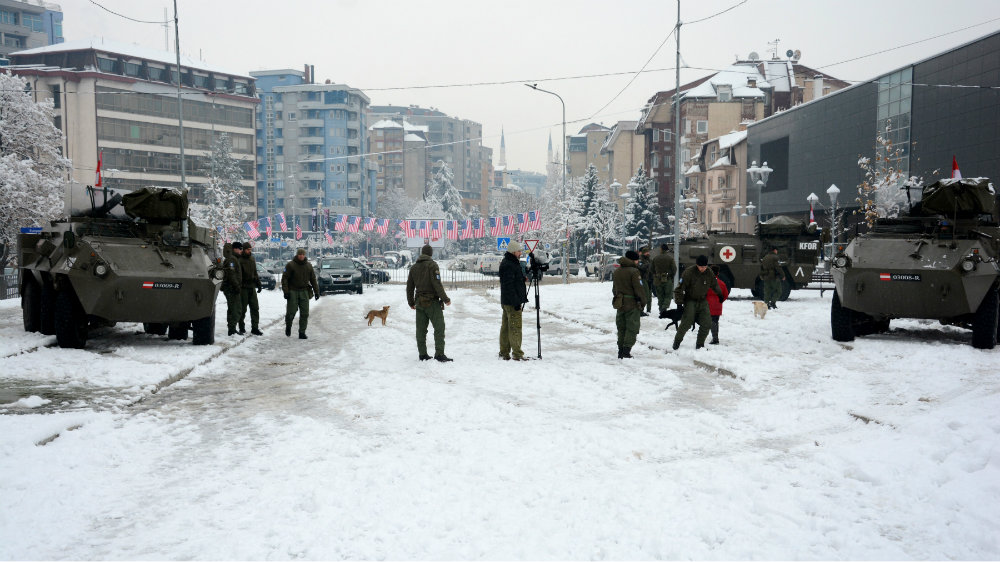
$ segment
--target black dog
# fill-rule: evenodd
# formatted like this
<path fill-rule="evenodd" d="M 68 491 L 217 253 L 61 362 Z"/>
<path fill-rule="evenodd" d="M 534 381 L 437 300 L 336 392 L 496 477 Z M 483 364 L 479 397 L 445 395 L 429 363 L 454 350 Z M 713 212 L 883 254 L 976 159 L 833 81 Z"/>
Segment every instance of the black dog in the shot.
<path fill-rule="evenodd" d="M 679 329 L 679 322 L 682 318 L 684 310 L 684 306 L 679 306 L 676 308 L 667 310 L 662 313 L 660 317 L 668 319 L 672 321 L 666 325 L 665 330 L 668 330 L 672 326 Z"/>

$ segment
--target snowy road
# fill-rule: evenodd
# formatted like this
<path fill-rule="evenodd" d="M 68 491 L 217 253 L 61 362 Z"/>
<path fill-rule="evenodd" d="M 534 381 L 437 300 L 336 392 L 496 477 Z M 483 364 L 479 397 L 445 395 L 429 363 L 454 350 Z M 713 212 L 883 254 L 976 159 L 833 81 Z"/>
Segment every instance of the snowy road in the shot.
<path fill-rule="evenodd" d="M 359 295 L 333 295 L 314 304 L 307 341 L 284 337 L 279 320 L 284 302 L 277 293 L 263 293 L 265 337 L 237 340 L 221 336 L 207 349 L 128 333 L 80 352 L 46 347 L 46 337 L 18 332 L 19 308 L 0 303 L 0 381 L 54 388 L 80 398 L 59 404 L 8 406 L 0 420 L 0 559 L 385 559 L 562 559 L 685 558 L 994 559 L 1000 557 L 1000 387 L 997 351 L 973 350 L 965 332 L 921 322 L 895 322 L 893 332 L 842 346 L 829 340 L 829 294 L 801 290 L 763 320 L 754 319 L 747 299 L 726 302 L 721 346 L 695 351 L 692 333 L 678 352 L 671 352 L 663 321 L 646 317 L 632 361 L 616 360 L 609 284 L 542 285 L 542 361 L 519 363 L 496 360 L 499 313 L 495 290 L 455 290 L 446 313 L 450 364 L 416 361 L 412 316 L 400 286 L 379 287 Z M 363 313 L 391 304 L 388 326 L 365 326 Z M 525 352 L 535 356 L 534 310 L 525 310 Z M 186 377 L 154 393 L 165 374 L 186 373 Z"/>

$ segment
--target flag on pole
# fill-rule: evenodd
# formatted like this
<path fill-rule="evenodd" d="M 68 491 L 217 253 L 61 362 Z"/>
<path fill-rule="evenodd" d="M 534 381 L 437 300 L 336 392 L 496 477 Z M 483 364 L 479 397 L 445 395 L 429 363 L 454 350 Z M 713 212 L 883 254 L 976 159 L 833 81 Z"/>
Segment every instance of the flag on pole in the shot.
<path fill-rule="evenodd" d="M 444 221 L 434 220 L 435 221 L 430 221 L 431 225 L 430 230 L 430 237 L 435 239 L 439 239 L 443 236 L 442 227 Z"/>
<path fill-rule="evenodd" d="M 418 228 L 418 235 L 422 237 L 429 237 L 428 221 L 419 221 Z"/>
<path fill-rule="evenodd" d="M 486 237 L 486 222 L 484 218 L 474 219 L 475 228 L 474 229 L 474 236 L 479 238 Z"/>
<path fill-rule="evenodd" d="M 541 229 L 539 212 L 536 210 L 532 211 L 529 211 L 528 215 L 529 217 L 529 230 L 539 230 Z"/>
<path fill-rule="evenodd" d="M 288 230 L 288 227 L 285 216 L 283 212 L 279 212 L 276 216 L 278 226 L 280 226 L 280 231 L 284 232 Z"/>
<path fill-rule="evenodd" d="M 514 215 L 503 216 L 503 233 L 506 235 L 511 235 L 515 233 L 516 225 L 516 221 Z"/>
<path fill-rule="evenodd" d="M 323 231 L 324 230 L 329 230 L 330 218 L 330 209 L 324 209 Z"/>
<path fill-rule="evenodd" d="M 376 227 L 376 231 L 382 236 L 388 236 L 389 219 L 379 219 Z"/>
<path fill-rule="evenodd" d="M 332 236 L 329 230 L 325 230 L 325 236 L 326 240 L 329 245 L 333 245 L 334 241 Z"/>
<path fill-rule="evenodd" d="M 251 240 L 255 240 L 260 237 L 260 234 L 258 226 L 258 221 L 253 221 L 244 223 L 244 228 Z"/>
<path fill-rule="evenodd" d="M 103 185 L 102 180 L 102 174 L 101 172 L 103 155 L 103 151 L 99 151 L 99 155 L 96 170 L 96 180 L 94 184 L 95 187 L 100 187 Z"/>
<path fill-rule="evenodd" d="M 401 221 L 400 224 L 404 234 L 409 238 L 416 237 L 417 235 L 417 221 L 411 221 Z"/>
<path fill-rule="evenodd" d="M 460 238 L 464 240 L 472 237 L 473 233 L 472 220 L 470 219 L 465 219 L 461 230 L 462 230 Z"/>
<path fill-rule="evenodd" d="M 810 220 L 810 224 L 816 223 L 815 222 L 814 209 L 812 203 L 810 203 L 810 212 L 809 216 Z"/>
<path fill-rule="evenodd" d="M 350 216 L 348 220 L 347 227 L 347 231 L 353 233 L 358 233 L 361 225 L 361 221 L 362 217 L 358 216 Z"/>
<path fill-rule="evenodd" d="M 334 225 L 334 231 L 341 232 L 345 231 L 347 227 L 347 215 L 342 214 L 338 215 L 337 219 Z"/>
<path fill-rule="evenodd" d="M 956 157 L 953 154 L 952 175 L 952 179 L 961 179 L 962 177 L 961 173 L 958 166 Z"/>
<path fill-rule="evenodd" d="M 302 235 L 303 237 L 301 226 L 298 224 L 296 224 L 295 229 L 295 239 L 298 240 L 302 239 Z"/>
<path fill-rule="evenodd" d="M 363 231 L 369 232 L 376 230 L 376 224 L 378 220 L 374 217 L 367 217 L 364 222 Z"/>
<path fill-rule="evenodd" d="M 319 230 L 318 212 L 317 209 L 311 209 L 311 213 L 310 230 L 314 232 Z"/>
<path fill-rule="evenodd" d="M 489 220 L 490 224 L 489 231 L 489 236 L 499 237 L 502 233 L 502 228 L 503 228 L 501 219 L 498 217 L 490 217 Z"/>
<path fill-rule="evenodd" d="M 447 239 L 452 240 L 458 240 L 459 236 L 458 231 L 458 221 L 452 220 L 448 220 L 446 229 L 447 233 Z"/>
<path fill-rule="evenodd" d="M 259 228 L 265 232 L 267 238 L 270 239 L 272 235 L 272 228 L 271 223 L 269 217 L 266 216 L 259 219 Z"/>
<path fill-rule="evenodd" d="M 527 232 L 529 229 L 528 213 L 527 212 L 523 213 L 517 213 L 518 225 L 518 232 L 523 233 Z"/>

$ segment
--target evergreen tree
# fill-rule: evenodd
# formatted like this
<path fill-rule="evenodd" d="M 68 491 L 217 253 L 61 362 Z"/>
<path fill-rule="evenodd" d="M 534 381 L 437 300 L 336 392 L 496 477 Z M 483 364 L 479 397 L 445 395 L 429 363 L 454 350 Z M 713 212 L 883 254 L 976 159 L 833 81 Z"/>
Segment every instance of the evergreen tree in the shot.
<path fill-rule="evenodd" d="M 227 133 L 221 133 L 213 144 L 212 153 L 206 173 L 210 181 L 205 185 L 204 206 L 197 218 L 214 228 L 222 227 L 227 233 L 227 237 L 231 237 L 240 231 L 241 223 L 245 220 L 249 199 L 242 185 L 242 174 L 239 167 L 239 163 L 232 155 L 231 139 Z"/>
<path fill-rule="evenodd" d="M 60 154 L 64 134 L 52 124 L 53 106 L 51 99 L 35 103 L 27 92 L 27 82 L 20 77 L 0 73 L 0 264 L 5 264 L 11 248 L 15 248 L 21 227 L 38 226 L 62 214 L 63 191 L 71 162 Z"/>
<path fill-rule="evenodd" d="M 651 243 L 654 231 L 662 231 L 664 227 L 660 215 L 658 201 L 656 195 L 652 190 L 653 182 L 646 175 L 641 165 L 636 174 L 632 178 L 629 183 L 636 186 L 626 207 L 626 232 L 629 237 L 638 237 L 645 242 Z"/>
<path fill-rule="evenodd" d="M 466 215 L 462 202 L 462 196 L 454 185 L 454 173 L 444 161 L 439 160 L 436 166 L 436 170 L 428 184 L 427 195 L 439 201 L 442 208 L 449 220 L 463 220 Z"/>

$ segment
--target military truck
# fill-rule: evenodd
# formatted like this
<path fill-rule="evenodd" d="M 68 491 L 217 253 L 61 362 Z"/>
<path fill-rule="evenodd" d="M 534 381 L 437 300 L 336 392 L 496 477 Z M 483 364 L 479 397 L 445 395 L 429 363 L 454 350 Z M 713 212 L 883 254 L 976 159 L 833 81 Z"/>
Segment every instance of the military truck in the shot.
<path fill-rule="evenodd" d="M 143 188 L 125 195 L 88 187 L 83 195 L 74 187 L 67 189 L 66 204 L 68 219 L 53 221 L 35 233 L 21 234 L 18 239 L 24 331 L 56 335 L 59 346 L 65 348 L 82 348 L 86 345 L 89 329 L 121 322 L 142 322 L 146 334 L 167 335 L 171 340 L 187 339 L 190 329 L 194 345 L 214 344 L 215 304 L 224 272 L 215 256 L 215 232 L 189 221 L 187 193 L 166 188 Z"/>
<path fill-rule="evenodd" d="M 735 288 L 750 289 L 754 297 L 761 298 L 763 291 L 763 283 L 759 277 L 761 259 L 774 248 L 778 249 L 779 261 L 785 272 L 780 300 L 785 301 L 792 291 L 807 286 L 819 261 L 820 245 L 816 232 L 815 224 L 808 225 L 803 221 L 783 216 L 779 216 L 758 224 L 755 234 L 709 231 L 707 236 L 682 240 L 680 244 L 680 263 L 681 269 L 694 264 L 698 255 L 706 255 L 712 264 L 720 265 L 719 276 L 730 289 Z"/>
<path fill-rule="evenodd" d="M 855 337 L 888 331 L 891 319 L 900 318 L 931 319 L 972 330 L 972 346 L 982 349 L 994 349 L 998 334 L 998 290 L 1000 246 L 1000 203 L 992 183 L 986 178 L 940 180 L 924 188 L 922 200 L 912 205 L 902 218 L 878 219 L 869 232 L 857 236 L 845 247 L 839 245 L 831 263 L 835 288 L 831 308 L 832 339 L 843 342 L 852 341 Z"/>

